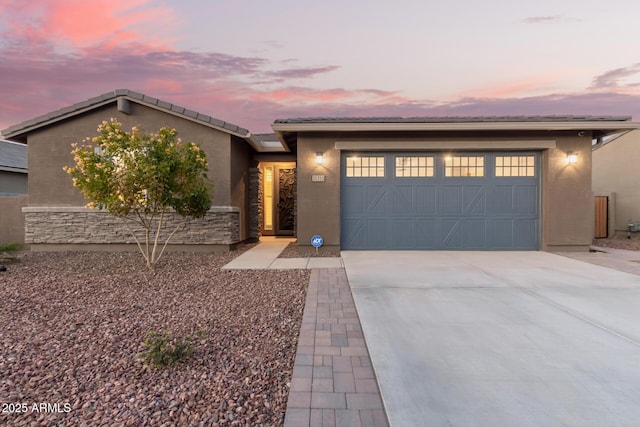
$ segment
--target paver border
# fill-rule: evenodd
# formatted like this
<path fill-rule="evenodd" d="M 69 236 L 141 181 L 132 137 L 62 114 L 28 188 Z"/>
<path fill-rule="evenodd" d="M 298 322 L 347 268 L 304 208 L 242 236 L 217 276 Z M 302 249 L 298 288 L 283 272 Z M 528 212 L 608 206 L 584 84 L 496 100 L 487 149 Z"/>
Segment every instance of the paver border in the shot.
<path fill-rule="evenodd" d="M 285 427 L 318 426 L 322 427 L 348 425 L 368 427 L 387 427 L 389 424 L 350 288 L 344 268 L 312 269 L 304 310 L 284 423 Z"/>

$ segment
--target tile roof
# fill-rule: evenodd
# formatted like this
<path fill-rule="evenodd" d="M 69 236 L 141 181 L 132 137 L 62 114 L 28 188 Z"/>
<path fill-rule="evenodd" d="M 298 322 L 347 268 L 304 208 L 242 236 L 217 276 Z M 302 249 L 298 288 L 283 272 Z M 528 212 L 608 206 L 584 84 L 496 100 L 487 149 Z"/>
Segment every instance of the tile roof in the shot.
<path fill-rule="evenodd" d="M 397 116 L 389 117 L 319 117 L 297 118 L 279 119 L 274 121 L 275 124 L 297 124 L 316 123 L 320 124 L 331 123 L 468 123 L 491 122 L 583 122 L 606 121 L 627 121 L 631 120 L 631 116 L 602 116 L 580 115 L 554 115 L 544 116 L 448 116 L 438 117 L 434 116 L 420 117 L 401 117 Z"/>
<path fill-rule="evenodd" d="M 180 116 L 224 131 L 231 134 L 245 138 L 249 138 L 251 134 L 248 130 L 233 124 L 205 115 L 199 113 L 171 103 L 167 102 L 133 91 L 126 89 L 119 89 L 89 99 L 12 126 L 1 131 L 1 134 L 5 137 L 12 138 L 29 132 L 34 129 L 44 126 L 80 113 L 115 101 L 119 98 L 123 98 Z"/>
<path fill-rule="evenodd" d="M 27 151 L 27 145 L 19 143 L 4 140 L 0 140 L 0 170 L 10 170 L 16 172 L 21 172 L 26 173 L 28 168 Z"/>

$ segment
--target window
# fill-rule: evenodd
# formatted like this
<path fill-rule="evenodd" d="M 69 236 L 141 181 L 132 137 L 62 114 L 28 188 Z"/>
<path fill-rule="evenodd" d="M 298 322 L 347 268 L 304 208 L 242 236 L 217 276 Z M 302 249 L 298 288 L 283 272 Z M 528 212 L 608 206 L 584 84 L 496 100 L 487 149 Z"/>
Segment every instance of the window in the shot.
<path fill-rule="evenodd" d="M 484 156 L 447 156 L 445 159 L 445 177 L 480 177 L 484 176 Z"/>
<path fill-rule="evenodd" d="M 495 177 L 531 177 L 535 176 L 535 156 L 531 155 L 525 156 L 496 156 L 495 173 Z"/>
<path fill-rule="evenodd" d="M 349 157 L 346 157 L 346 177 L 384 177 L 384 157 L 372 156 L 353 156 Z"/>
<path fill-rule="evenodd" d="M 395 177 L 434 177 L 434 158 L 431 156 L 412 156 L 410 157 L 395 157 Z"/>

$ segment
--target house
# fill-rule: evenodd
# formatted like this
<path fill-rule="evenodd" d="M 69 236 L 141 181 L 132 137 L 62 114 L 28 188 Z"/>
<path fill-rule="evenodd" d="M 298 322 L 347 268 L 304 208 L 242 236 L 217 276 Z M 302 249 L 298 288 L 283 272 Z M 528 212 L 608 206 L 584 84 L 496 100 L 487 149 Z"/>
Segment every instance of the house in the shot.
<path fill-rule="evenodd" d="M 86 202 L 62 167 L 72 165 L 71 144 L 95 135 L 99 124 L 113 117 L 122 123 L 125 130 L 138 125 L 150 132 L 165 126 L 176 128 L 182 140 L 198 143 L 206 154 L 209 164 L 209 178 L 213 181 L 212 206 L 205 218 L 191 220 L 189 226 L 174 235 L 170 241 L 182 247 L 217 249 L 227 249 L 238 242 L 257 238 L 260 233 L 258 221 L 261 210 L 257 203 L 259 174 L 258 163 L 280 165 L 279 159 L 292 160 L 289 149 L 272 136 L 256 136 L 241 127 L 129 90 L 116 90 L 10 127 L 2 131 L 4 137 L 27 145 L 30 165 L 28 206 L 23 209 L 25 224 L 25 241 L 34 250 L 63 249 L 121 248 L 135 243 L 118 219 L 103 211 L 85 208 Z"/>
<path fill-rule="evenodd" d="M 4 140 L 0 140 L 0 243 L 24 243 L 24 223 L 21 208 L 27 205 L 28 181 L 27 145 Z"/>
<path fill-rule="evenodd" d="M 605 198 L 608 206 L 608 226 L 603 235 L 613 235 L 627 232 L 629 223 L 640 223 L 640 129 L 621 133 L 610 139 L 597 140 L 593 147 L 593 195 Z"/>
<path fill-rule="evenodd" d="M 272 126 L 275 134 L 253 134 L 245 129 L 130 90 L 118 90 L 2 130 L 4 137 L 29 144 L 29 204 L 24 210 L 26 227 L 25 240 L 34 250 L 119 247 L 133 242 L 109 214 L 84 207 L 86 203 L 62 167 L 73 163 L 70 144 L 93 134 L 101 122 L 115 116 L 126 127 L 137 125 L 152 131 L 166 125 L 177 129 L 182 139 L 198 143 L 207 155 L 214 184 L 212 209 L 204 219 L 191 221 L 186 229 L 175 235 L 171 241 L 182 248 L 228 248 L 237 243 L 264 235 L 296 236 L 300 245 L 310 245 L 312 236 L 322 235 L 325 246 L 344 249 L 570 250 L 585 250 L 590 246 L 593 224 L 591 177 L 591 139 L 640 127 L 628 117 L 564 116 L 416 118 L 321 118 L 276 120 Z"/>
<path fill-rule="evenodd" d="M 27 146 L 23 144 L 4 140 L 0 140 L 0 196 L 9 196 L 23 194 L 27 194 L 28 190 L 27 181 L 28 166 L 27 165 Z"/>
<path fill-rule="evenodd" d="M 549 251 L 588 250 L 593 234 L 593 208 L 591 182 L 591 141 L 613 133 L 639 128 L 640 123 L 632 123 L 628 117 L 556 116 L 530 117 L 378 118 L 321 118 L 276 120 L 272 127 L 283 144 L 297 147 L 297 235 L 299 243 L 308 243 L 314 234 L 322 236 L 325 244 L 347 249 L 541 250 Z"/>

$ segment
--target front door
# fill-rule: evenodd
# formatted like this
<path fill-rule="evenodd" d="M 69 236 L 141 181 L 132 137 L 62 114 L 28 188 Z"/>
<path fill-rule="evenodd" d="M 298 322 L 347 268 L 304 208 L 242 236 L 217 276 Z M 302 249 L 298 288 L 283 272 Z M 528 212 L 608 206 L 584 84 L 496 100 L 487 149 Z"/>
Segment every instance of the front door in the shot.
<path fill-rule="evenodd" d="M 295 163 L 271 163 L 263 165 L 263 234 L 268 235 L 294 235 L 295 213 L 295 192 L 296 184 L 295 180 L 296 172 Z"/>

